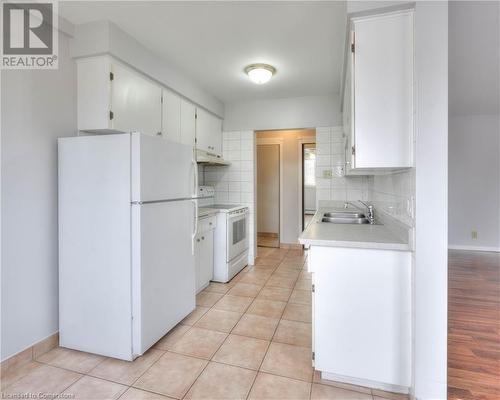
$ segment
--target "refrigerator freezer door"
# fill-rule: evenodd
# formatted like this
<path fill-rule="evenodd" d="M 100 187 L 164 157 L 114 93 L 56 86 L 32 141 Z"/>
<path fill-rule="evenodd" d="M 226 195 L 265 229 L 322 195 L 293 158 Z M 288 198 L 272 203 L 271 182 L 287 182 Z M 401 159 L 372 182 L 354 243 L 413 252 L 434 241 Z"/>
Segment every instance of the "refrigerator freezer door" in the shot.
<path fill-rule="evenodd" d="M 132 205 L 133 280 L 134 350 L 135 355 L 141 355 L 195 308 L 195 271 L 194 258 L 191 252 L 191 237 L 194 224 L 193 200 Z"/>
<path fill-rule="evenodd" d="M 192 198 L 195 193 L 196 165 L 193 161 L 193 147 L 170 141 L 159 136 L 157 137 L 134 133 L 132 137 L 132 201 L 138 202 Z"/>

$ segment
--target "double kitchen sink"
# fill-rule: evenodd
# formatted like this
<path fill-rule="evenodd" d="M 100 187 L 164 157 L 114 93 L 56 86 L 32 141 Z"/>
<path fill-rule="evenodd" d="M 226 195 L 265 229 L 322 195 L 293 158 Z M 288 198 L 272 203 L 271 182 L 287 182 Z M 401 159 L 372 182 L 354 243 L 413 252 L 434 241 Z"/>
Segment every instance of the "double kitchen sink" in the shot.
<path fill-rule="evenodd" d="M 334 212 L 328 212 L 324 213 L 321 222 L 340 224 L 379 224 L 374 220 L 372 220 L 365 215 L 364 213 L 355 211 L 336 211 Z"/>

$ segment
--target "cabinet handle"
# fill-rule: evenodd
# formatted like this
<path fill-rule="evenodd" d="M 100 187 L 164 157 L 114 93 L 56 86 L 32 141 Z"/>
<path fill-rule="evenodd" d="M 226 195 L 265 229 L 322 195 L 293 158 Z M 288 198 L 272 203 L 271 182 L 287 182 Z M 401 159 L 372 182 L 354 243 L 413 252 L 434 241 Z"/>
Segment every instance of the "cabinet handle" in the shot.
<path fill-rule="evenodd" d="M 203 241 L 205 239 L 203 235 L 202 238 Z"/>
<path fill-rule="evenodd" d="M 162 133 L 160 130 L 158 133 L 157 131 L 157 136 L 161 136 L 162 134 Z"/>

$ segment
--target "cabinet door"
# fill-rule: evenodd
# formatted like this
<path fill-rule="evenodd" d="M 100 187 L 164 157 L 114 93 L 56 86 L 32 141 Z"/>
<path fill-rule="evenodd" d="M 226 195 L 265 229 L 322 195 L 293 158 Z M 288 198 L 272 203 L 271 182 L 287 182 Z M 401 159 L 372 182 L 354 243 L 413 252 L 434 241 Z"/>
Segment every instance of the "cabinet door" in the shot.
<path fill-rule="evenodd" d="M 407 11 L 369 17 L 362 17 L 353 21 L 354 29 L 354 124 L 355 168 L 395 168 L 412 166 L 413 119 L 413 11 Z"/>
<path fill-rule="evenodd" d="M 202 109 L 197 109 L 196 128 L 196 148 L 210 153 L 213 153 L 211 141 L 212 121 L 212 117 L 209 113 Z"/>
<path fill-rule="evenodd" d="M 85 131 L 92 131 L 107 130 L 111 129 L 110 112 L 110 95 L 111 85 L 110 77 L 111 67 L 110 60 L 106 57 L 95 57 L 88 59 L 83 59 L 77 60 L 77 118 L 78 130 Z"/>
<path fill-rule="evenodd" d="M 191 103 L 184 99 L 181 99 L 180 104 L 181 108 L 181 121 L 180 119 L 181 127 L 181 143 L 188 145 L 195 146 L 196 118 L 196 109 L 195 105 Z"/>
<path fill-rule="evenodd" d="M 198 233 L 195 237 L 195 245 L 194 250 L 195 256 L 195 274 L 196 290 L 197 294 L 203 287 L 202 270 L 201 266 L 203 262 L 203 245 L 201 239 L 201 233 Z"/>
<path fill-rule="evenodd" d="M 202 284 L 204 286 L 208 285 L 213 278 L 213 268 L 214 264 L 213 255 L 213 230 L 203 233 L 201 237 L 202 241 L 202 261 L 200 273 Z"/>
<path fill-rule="evenodd" d="M 222 120 L 216 117 L 213 117 L 212 119 L 211 140 L 213 151 L 217 156 L 221 156 L 222 158 Z"/>
<path fill-rule="evenodd" d="M 162 132 L 164 137 L 175 142 L 181 143 L 181 97 L 169 90 L 164 89 L 162 99 Z"/>
<path fill-rule="evenodd" d="M 151 135 L 157 135 L 161 130 L 161 97 L 162 89 L 152 82 L 141 76 L 137 73 L 117 64 L 112 64 L 113 79 L 111 82 L 111 111 L 113 112 L 112 125 L 113 129 L 123 132 L 139 132 Z"/>

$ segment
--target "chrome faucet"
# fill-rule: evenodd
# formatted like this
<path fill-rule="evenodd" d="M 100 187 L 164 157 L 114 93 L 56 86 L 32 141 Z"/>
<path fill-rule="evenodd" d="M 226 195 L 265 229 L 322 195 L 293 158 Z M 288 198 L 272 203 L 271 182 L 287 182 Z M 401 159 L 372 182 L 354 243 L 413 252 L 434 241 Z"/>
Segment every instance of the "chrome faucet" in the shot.
<path fill-rule="evenodd" d="M 361 200 L 357 200 L 366 207 L 368 211 L 368 213 L 367 217 L 370 222 L 370 224 L 374 224 L 375 222 L 374 210 L 373 205 L 368 204 L 365 202 Z"/>

